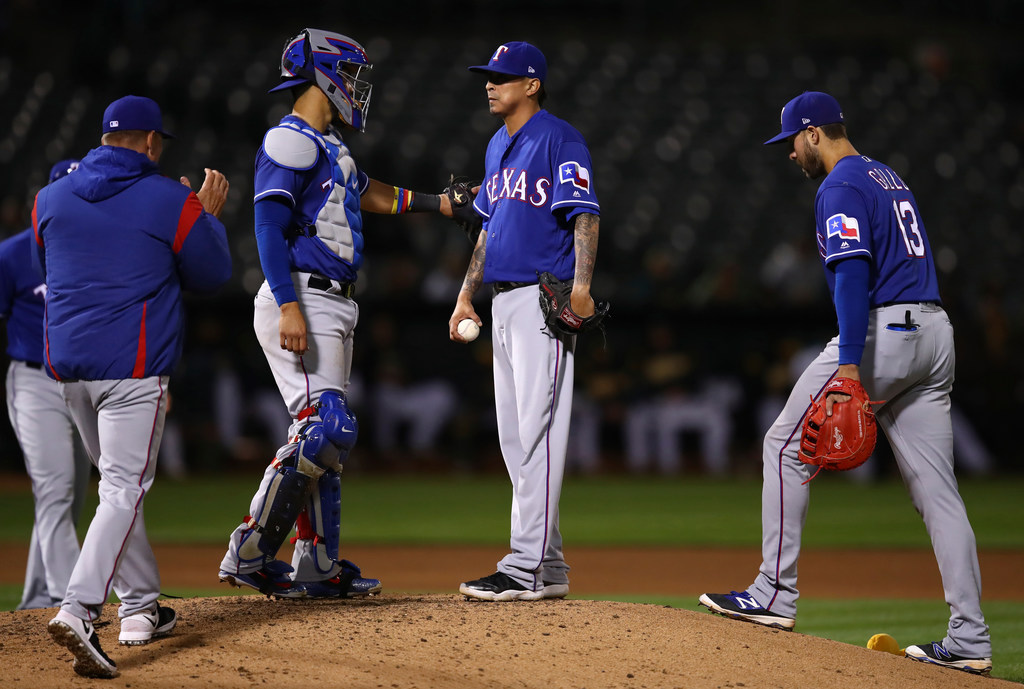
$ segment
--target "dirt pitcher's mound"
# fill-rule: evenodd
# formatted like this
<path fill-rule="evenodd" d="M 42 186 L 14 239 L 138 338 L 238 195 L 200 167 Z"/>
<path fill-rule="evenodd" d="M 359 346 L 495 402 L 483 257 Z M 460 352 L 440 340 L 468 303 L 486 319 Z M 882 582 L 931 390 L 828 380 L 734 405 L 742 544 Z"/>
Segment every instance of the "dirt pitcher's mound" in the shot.
<path fill-rule="evenodd" d="M 105 619 L 114 621 L 98 631 L 103 647 L 118 665 L 121 675 L 102 686 L 155 689 L 331 686 L 352 689 L 532 688 L 659 688 L 770 687 L 944 689 L 1018 687 L 1012 683 L 929 666 L 892 655 L 791 632 L 783 632 L 694 612 L 660 606 L 584 600 L 502 603 L 470 602 L 457 595 L 383 595 L 370 599 L 346 601 L 276 601 L 253 595 L 166 601 L 178 612 L 179 622 L 172 635 L 141 647 L 119 647 L 115 605 L 106 606 Z M 0 644 L 7 687 L 95 687 L 97 682 L 73 675 L 71 653 L 51 641 L 45 630 L 53 609 L 0 613 Z"/>

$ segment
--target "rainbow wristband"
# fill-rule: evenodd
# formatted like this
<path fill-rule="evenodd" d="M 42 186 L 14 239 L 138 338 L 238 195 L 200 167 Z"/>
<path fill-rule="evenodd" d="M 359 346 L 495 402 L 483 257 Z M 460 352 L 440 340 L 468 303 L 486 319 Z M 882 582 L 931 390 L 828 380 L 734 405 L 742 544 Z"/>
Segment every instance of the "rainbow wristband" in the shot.
<path fill-rule="evenodd" d="M 412 207 L 414 192 L 398 187 L 394 187 L 394 196 L 391 214 L 398 214 L 408 212 Z"/>
<path fill-rule="evenodd" d="M 398 187 L 394 187 L 394 196 L 391 214 L 397 214 L 409 212 L 427 212 L 440 210 L 440 196 L 432 194 L 417 193 Z"/>

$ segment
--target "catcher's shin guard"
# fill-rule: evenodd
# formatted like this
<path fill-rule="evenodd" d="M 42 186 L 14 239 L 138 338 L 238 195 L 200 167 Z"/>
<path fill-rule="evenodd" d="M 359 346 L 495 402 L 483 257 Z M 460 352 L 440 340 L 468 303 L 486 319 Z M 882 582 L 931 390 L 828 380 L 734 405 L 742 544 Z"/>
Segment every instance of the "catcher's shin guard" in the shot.
<path fill-rule="evenodd" d="M 318 580 L 334 575 L 339 561 L 340 539 L 340 474 L 330 471 L 322 475 L 313 488 L 306 505 L 306 509 L 300 516 L 296 525 L 297 534 L 296 552 L 301 554 L 293 563 L 296 567 L 296 581 Z"/>
<path fill-rule="evenodd" d="M 277 470 L 267 486 L 262 502 L 261 510 L 246 519 L 246 524 L 252 530 L 243 536 L 238 551 L 239 558 L 244 561 L 261 559 L 263 555 L 274 557 L 290 532 L 310 490 L 311 484 L 314 477 L 294 467 L 294 456 L 283 459 L 275 458 L 273 465 Z M 320 469 L 321 476 L 324 469 Z"/>

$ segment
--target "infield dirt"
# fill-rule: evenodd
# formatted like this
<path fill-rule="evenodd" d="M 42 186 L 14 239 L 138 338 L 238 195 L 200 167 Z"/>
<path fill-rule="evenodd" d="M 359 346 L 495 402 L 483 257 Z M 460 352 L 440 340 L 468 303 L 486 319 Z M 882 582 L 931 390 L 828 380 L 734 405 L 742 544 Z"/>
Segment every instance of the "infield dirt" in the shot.
<path fill-rule="evenodd" d="M 164 600 L 179 613 L 179 624 L 171 636 L 138 648 L 117 645 L 116 605 L 107 605 L 99 633 L 102 645 L 119 666 L 121 677 L 101 682 L 103 686 L 154 688 L 343 687 L 347 689 L 522 688 L 678 688 L 757 687 L 841 689 L 931 689 L 1021 687 L 1014 683 L 933 667 L 877 651 L 792 632 L 782 632 L 696 612 L 656 605 L 587 600 L 585 592 L 675 595 L 742 585 L 751 575 L 751 551 L 573 549 L 573 593 L 568 600 L 507 603 L 471 602 L 454 593 L 393 593 L 404 590 L 454 589 L 459 581 L 491 572 L 499 552 L 492 548 L 390 548 L 359 546 L 345 553 L 386 584 L 385 593 L 372 599 L 345 601 L 274 601 L 255 595 Z M 0 613 L 0 649 L 5 687 L 86 687 L 98 683 L 73 674 L 70 654 L 50 641 L 45 629 L 53 609 Z M 837 597 L 845 577 L 863 577 L 862 567 L 883 567 L 883 572 L 917 573 L 916 596 L 942 597 L 930 552 L 891 552 L 874 559 L 856 551 L 810 552 L 800 561 L 807 594 Z M 162 546 L 156 548 L 167 593 L 177 587 L 214 586 L 220 547 Z M 1022 572 L 1024 553 L 982 553 L 986 592 L 992 598 L 1002 597 L 999 572 Z M 1 581 L 21 580 L 24 555 L 14 546 L 0 568 Z M 898 590 L 879 591 L 877 586 L 871 597 L 901 596 Z M 706 572 L 695 580 L 681 576 L 684 571 Z"/>

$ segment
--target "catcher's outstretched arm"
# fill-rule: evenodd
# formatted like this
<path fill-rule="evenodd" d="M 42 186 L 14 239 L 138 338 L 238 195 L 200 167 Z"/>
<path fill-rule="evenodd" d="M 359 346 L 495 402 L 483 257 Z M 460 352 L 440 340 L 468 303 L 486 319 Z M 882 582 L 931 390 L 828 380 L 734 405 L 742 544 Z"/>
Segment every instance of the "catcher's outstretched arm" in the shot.
<path fill-rule="evenodd" d="M 437 211 L 451 218 L 451 204 L 447 198 L 440 195 L 413 191 L 387 184 L 371 178 L 367 188 L 360 198 L 360 204 L 361 210 L 380 214 L 397 214 L 409 212 L 430 212 Z"/>
<path fill-rule="evenodd" d="M 576 259 L 571 307 L 578 315 L 586 317 L 594 314 L 595 309 L 594 301 L 590 294 L 590 290 L 596 258 L 599 230 L 599 216 L 589 213 L 581 213 L 575 217 L 574 243 Z"/>

